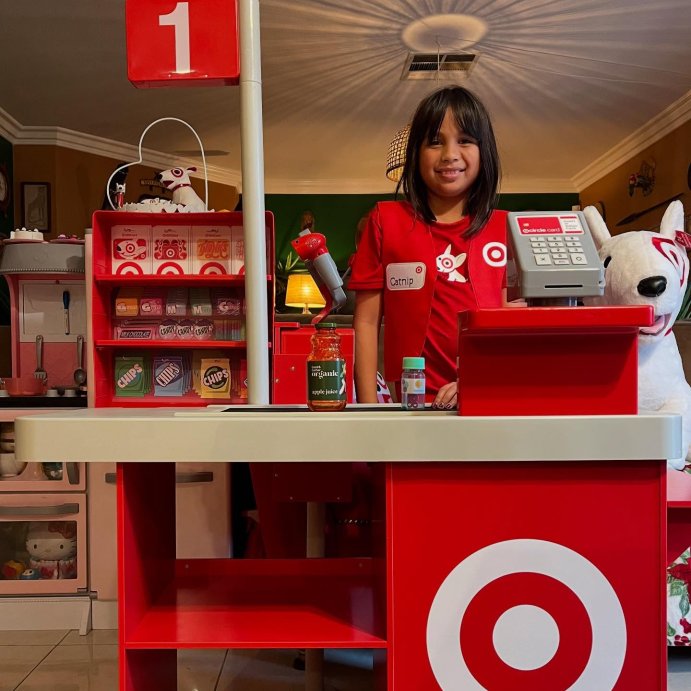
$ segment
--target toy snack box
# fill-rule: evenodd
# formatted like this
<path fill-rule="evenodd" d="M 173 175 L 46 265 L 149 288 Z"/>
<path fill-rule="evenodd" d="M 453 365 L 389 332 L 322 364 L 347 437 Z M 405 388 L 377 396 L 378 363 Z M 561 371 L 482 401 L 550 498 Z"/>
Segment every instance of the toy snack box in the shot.
<path fill-rule="evenodd" d="M 113 274 L 122 275 L 140 275 L 152 273 L 151 236 L 152 230 L 150 225 L 114 225 L 111 231 L 111 269 Z"/>
<path fill-rule="evenodd" d="M 153 265 L 153 273 L 160 275 L 187 275 L 190 271 L 190 263 L 189 252 L 191 228 L 187 226 L 176 226 L 158 225 L 152 227 Z"/>
<path fill-rule="evenodd" d="M 231 247 L 232 239 L 230 226 L 218 225 L 220 226 L 200 226 L 192 228 L 192 272 L 197 275 L 218 274 L 232 274 L 231 259 Z"/>
<path fill-rule="evenodd" d="M 244 231 L 242 226 L 233 226 L 231 229 L 232 236 L 231 255 L 231 273 L 234 275 L 243 275 L 245 271 L 244 263 L 245 259 L 244 248 Z"/>

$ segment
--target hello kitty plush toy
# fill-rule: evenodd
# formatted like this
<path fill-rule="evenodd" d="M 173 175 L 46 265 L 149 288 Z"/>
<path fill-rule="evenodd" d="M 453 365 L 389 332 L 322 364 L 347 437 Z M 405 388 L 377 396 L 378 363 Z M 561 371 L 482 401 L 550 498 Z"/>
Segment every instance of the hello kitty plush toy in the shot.
<path fill-rule="evenodd" d="M 672 327 L 681 307 L 688 281 L 689 263 L 685 244 L 683 204 L 674 200 L 667 209 L 661 222 L 659 232 L 631 231 L 612 237 L 598 211 L 593 207 L 585 207 L 584 212 L 605 269 L 605 291 L 603 297 L 587 299 L 587 305 L 653 305 L 655 320 L 653 326 L 640 328 L 638 340 L 638 411 L 678 414 L 682 416 L 682 457 L 668 460 L 668 466 L 680 470 L 691 470 L 689 446 L 691 442 L 691 389 L 685 378 L 681 358 Z"/>
<path fill-rule="evenodd" d="M 77 564 L 76 523 L 68 521 L 57 521 L 53 522 L 33 522 L 29 524 L 25 546 L 30 558 L 29 563 L 31 569 L 35 571 L 40 579 L 72 579 L 77 577 Z"/>

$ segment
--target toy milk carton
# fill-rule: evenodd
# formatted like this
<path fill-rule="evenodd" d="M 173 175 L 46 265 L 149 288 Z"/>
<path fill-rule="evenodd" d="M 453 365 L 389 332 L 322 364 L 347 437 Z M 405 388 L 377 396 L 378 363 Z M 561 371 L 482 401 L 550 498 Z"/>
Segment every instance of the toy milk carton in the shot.
<path fill-rule="evenodd" d="M 233 274 L 231 267 L 231 254 L 232 232 L 230 226 L 218 225 L 220 226 L 195 226 L 192 230 L 192 272 L 197 275 L 214 274 Z"/>
<path fill-rule="evenodd" d="M 152 229 L 150 225 L 114 225 L 111 230 L 111 273 L 118 275 L 140 275 L 152 273 L 152 254 L 151 237 Z"/>
<path fill-rule="evenodd" d="M 231 251 L 231 273 L 234 275 L 242 275 L 245 273 L 244 260 L 244 232 L 242 226 L 233 226 L 231 229 L 232 238 Z"/>
<path fill-rule="evenodd" d="M 159 275 L 185 275 L 190 273 L 190 259 L 189 254 L 191 230 L 190 226 L 167 225 L 159 225 L 152 228 L 152 261 L 153 273 Z"/>

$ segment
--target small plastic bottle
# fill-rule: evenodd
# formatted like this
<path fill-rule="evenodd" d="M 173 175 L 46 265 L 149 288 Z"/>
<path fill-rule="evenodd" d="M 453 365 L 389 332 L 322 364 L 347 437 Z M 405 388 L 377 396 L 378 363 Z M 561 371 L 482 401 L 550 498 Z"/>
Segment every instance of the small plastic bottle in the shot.
<path fill-rule="evenodd" d="M 347 400 L 346 394 L 345 361 L 340 346 L 340 336 L 336 330 L 336 324 L 329 322 L 321 322 L 316 325 L 315 334 L 311 337 L 312 350 L 307 359 L 307 404 L 309 409 L 313 411 L 338 411 L 345 408 Z"/>
<path fill-rule="evenodd" d="M 420 410 L 424 409 L 425 401 L 425 361 L 423 357 L 403 357 L 403 369 L 401 377 L 402 408 L 406 410 Z"/>

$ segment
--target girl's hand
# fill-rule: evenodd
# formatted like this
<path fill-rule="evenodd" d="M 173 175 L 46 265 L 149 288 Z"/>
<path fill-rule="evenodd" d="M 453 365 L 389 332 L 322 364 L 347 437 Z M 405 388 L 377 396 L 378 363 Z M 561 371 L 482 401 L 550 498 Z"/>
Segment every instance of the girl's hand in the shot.
<path fill-rule="evenodd" d="M 432 405 L 433 409 L 444 409 L 449 410 L 457 408 L 457 382 L 454 381 L 446 384 L 440 388 Z"/>

